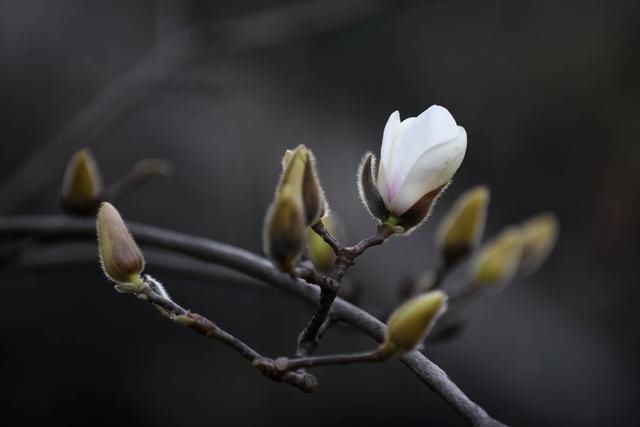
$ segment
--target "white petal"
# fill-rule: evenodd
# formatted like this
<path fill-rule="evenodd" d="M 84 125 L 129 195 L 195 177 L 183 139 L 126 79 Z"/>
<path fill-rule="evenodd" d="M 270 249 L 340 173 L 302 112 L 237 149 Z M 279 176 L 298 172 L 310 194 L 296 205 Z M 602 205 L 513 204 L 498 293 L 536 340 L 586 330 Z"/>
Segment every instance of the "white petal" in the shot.
<path fill-rule="evenodd" d="M 388 196 L 388 187 L 386 177 L 386 173 L 384 165 L 381 162 L 378 166 L 378 170 L 377 183 L 378 190 L 387 208 L 390 206 Z"/>
<path fill-rule="evenodd" d="M 461 127 L 457 127 L 457 135 L 449 141 L 443 142 L 430 148 L 421 154 L 407 175 L 396 194 L 391 200 L 389 207 L 394 214 L 401 215 L 410 208 L 423 196 L 448 182 L 453 176 L 462 162 L 466 151 L 467 139 L 466 131 Z"/>
<path fill-rule="evenodd" d="M 397 191 L 418 159 L 424 152 L 441 143 L 455 139 L 459 134 L 459 129 L 455 120 L 446 108 L 434 104 L 413 120 L 405 120 L 402 124 L 402 131 L 399 139 L 393 144 L 391 155 L 392 162 L 387 164 L 388 181 L 391 186 L 395 185 Z M 390 191 L 390 196 L 395 197 L 396 191 Z"/>
<path fill-rule="evenodd" d="M 394 148 L 402 138 L 405 131 L 416 119 L 415 117 L 408 117 L 400 123 L 400 127 L 396 132 L 395 139 L 393 143 L 392 148 L 387 161 L 385 164 L 386 170 L 395 172 L 386 175 L 387 189 L 386 191 L 388 199 L 391 199 L 397 192 L 406 174 L 398 173 L 398 169 L 396 165 L 398 159 L 402 157 L 402 153 L 397 152 Z"/>
<path fill-rule="evenodd" d="M 399 131 L 401 122 L 400 121 L 399 111 L 394 111 L 389 117 L 384 129 L 381 150 L 380 160 L 381 164 L 389 165 L 390 156 L 393 144 Z"/>

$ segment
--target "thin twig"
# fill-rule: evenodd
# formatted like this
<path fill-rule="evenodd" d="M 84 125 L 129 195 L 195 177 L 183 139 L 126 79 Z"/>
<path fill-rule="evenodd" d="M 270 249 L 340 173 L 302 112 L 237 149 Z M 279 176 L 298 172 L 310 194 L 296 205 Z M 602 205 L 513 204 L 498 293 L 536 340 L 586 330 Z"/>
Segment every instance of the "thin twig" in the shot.
<path fill-rule="evenodd" d="M 460 307 L 472 301 L 478 297 L 482 294 L 482 289 L 478 288 L 479 287 L 472 285 L 468 285 L 465 289 L 458 293 L 450 295 L 448 300 L 449 310 L 452 307 Z"/>
<path fill-rule="evenodd" d="M 225 344 L 239 353 L 257 367 L 261 366 L 253 362 L 264 359 L 258 352 L 236 337 L 222 329 L 210 320 L 203 316 L 185 309 L 166 296 L 155 291 L 145 278 L 145 284 L 140 293 L 136 294 L 138 298 L 149 302 L 161 308 L 163 313 L 173 320 L 201 334 Z M 259 369 L 263 374 L 274 381 L 285 382 L 305 392 L 311 392 L 317 387 L 317 382 L 314 376 L 305 372 L 301 373 L 295 372 L 277 373 L 267 369 Z"/>
<path fill-rule="evenodd" d="M 337 238 L 332 235 L 332 234 L 326 227 L 322 221 L 318 221 L 317 223 L 311 226 L 312 230 L 322 238 L 333 250 L 335 254 L 341 251 L 343 247 Z"/>
<path fill-rule="evenodd" d="M 273 361 L 263 361 L 262 363 L 269 368 L 277 372 L 290 372 L 298 370 L 302 368 L 312 368 L 320 366 L 330 366 L 345 365 L 361 363 L 373 363 L 385 361 L 390 356 L 376 349 L 371 351 L 357 353 L 306 357 L 293 358 L 291 359 L 284 357 L 278 358 Z"/>
<path fill-rule="evenodd" d="M 240 292 L 258 293 L 263 296 L 278 297 L 286 297 L 282 293 L 260 281 L 213 263 L 205 262 L 188 256 L 163 249 L 150 247 L 145 249 L 144 255 L 146 264 L 156 271 L 175 273 L 179 273 L 180 278 L 191 278 L 203 280 L 218 287 Z M 30 245 L 22 250 L 4 263 L 0 263 L 0 272 L 22 270 L 37 270 L 58 268 L 63 269 L 73 268 L 79 265 L 93 264 L 97 265 L 95 242 L 54 242 L 40 243 L 35 239 L 30 239 Z"/>
<path fill-rule="evenodd" d="M 340 289 L 340 284 L 347 270 L 355 263 L 355 259 L 371 247 L 382 244 L 385 240 L 393 234 L 393 230 L 388 226 L 383 224 L 379 226 L 376 234 L 368 238 L 364 239 L 354 246 L 344 247 L 328 230 L 320 220 L 311 228 L 334 250 L 336 257 L 333 271 L 327 280 L 331 280 L 332 286 L 322 286 L 319 301 L 316 310 L 307 324 L 298 337 L 298 344 L 295 356 L 307 356 L 313 353 L 319 344 L 321 329 L 325 323 Z"/>
<path fill-rule="evenodd" d="M 322 325 L 321 326 L 318 332 L 318 339 L 322 339 L 326 333 L 327 333 L 330 328 L 339 322 L 339 320 L 334 317 L 330 312 L 329 315 Z"/>
<path fill-rule="evenodd" d="M 373 235 L 368 238 L 364 239 L 354 246 L 345 248 L 344 251 L 352 257 L 354 258 L 362 254 L 366 250 L 372 247 L 380 245 L 385 242 L 387 238 L 394 234 L 394 230 L 389 226 L 385 224 L 381 224 L 378 228 L 377 232 Z"/>
<path fill-rule="evenodd" d="M 317 271 L 315 268 L 303 266 L 296 267 L 295 274 L 296 276 L 301 278 L 312 284 L 318 285 L 321 289 L 325 289 L 329 291 L 333 291 L 337 292 L 340 288 L 340 283 L 325 275 Z"/>
<path fill-rule="evenodd" d="M 448 264 L 442 260 L 441 260 L 437 267 L 436 267 L 432 283 L 431 282 L 429 290 L 435 290 L 441 288 L 445 278 L 449 272 L 450 269 Z"/>
<path fill-rule="evenodd" d="M 463 290 L 449 296 L 448 301 L 448 306 L 447 310 L 439 321 L 435 326 L 433 330 L 427 339 L 433 341 L 444 340 L 448 338 L 454 337 L 461 332 L 465 325 L 465 321 L 461 313 L 465 307 L 484 294 L 483 290 L 472 284 L 468 284 Z"/>
<path fill-rule="evenodd" d="M 319 296 L 319 289 L 306 283 L 302 280 L 293 278 L 276 270 L 268 260 L 240 248 L 199 237 L 191 236 L 143 224 L 129 223 L 130 230 L 140 244 L 167 249 L 205 261 L 222 265 L 264 282 L 284 292 L 291 294 L 313 306 L 317 304 Z M 444 371 L 418 351 L 414 351 L 399 358 L 420 380 L 444 400 L 472 426 L 499 426 L 503 425 L 493 418 L 481 407 L 469 399 L 448 376 Z M 0 238 L 18 238 L 28 236 L 60 240 L 77 239 L 95 241 L 95 224 L 93 220 L 60 216 L 22 216 L 0 217 Z M 384 341 L 385 325 L 365 311 L 337 297 L 332 309 L 337 319 L 350 325 L 366 334 L 378 342 Z"/>
<path fill-rule="evenodd" d="M 132 169 L 124 176 L 119 180 L 109 186 L 100 199 L 112 202 L 132 192 L 138 187 L 142 185 L 149 180 L 158 176 L 167 176 L 171 174 L 173 165 L 165 159 L 142 159 L 136 163 Z"/>

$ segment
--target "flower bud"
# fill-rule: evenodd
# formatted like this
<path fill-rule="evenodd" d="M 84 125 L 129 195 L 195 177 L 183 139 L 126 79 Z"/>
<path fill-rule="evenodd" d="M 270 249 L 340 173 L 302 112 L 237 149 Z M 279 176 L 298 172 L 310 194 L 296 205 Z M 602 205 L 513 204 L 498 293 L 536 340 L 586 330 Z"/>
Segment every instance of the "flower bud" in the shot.
<path fill-rule="evenodd" d="M 86 214 L 95 212 L 99 202 L 99 198 L 103 190 L 102 186 L 102 182 L 98 167 L 91 153 L 88 149 L 83 149 L 74 153 L 67 166 L 64 177 L 61 196 L 62 205 L 64 210 L 70 213 L 81 214 Z"/>
<path fill-rule="evenodd" d="M 300 145 L 294 150 L 286 150 L 285 154 L 282 159 L 283 171 L 278 188 L 282 188 L 288 182 L 294 182 L 297 186 L 298 180 L 301 180 L 301 187 L 306 225 L 312 225 L 328 214 L 328 206 L 323 189 L 320 184 L 318 176 L 315 157 L 311 150 L 307 149 L 304 145 Z M 295 162 L 291 163 L 294 158 Z"/>
<path fill-rule="evenodd" d="M 518 269 L 523 247 L 522 231 L 516 227 L 509 227 L 488 243 L 483 246 L 475 257 L 473 264 L 473 282 L 475 286 L 482 287 L 492 287 L 508 283 L 515 275 Z"/>
<path fill-rule="evenodd" d="M 392 313 L 387 323 L 387 334 L 386 339 L 382 347 L 382 351 L 391 353 L 397 355 L 411 351 L 418 347 L 434 324 L 439 316 L 446 310 L 447 302 L 447 296 L 440 290 L 427 293 L 413 298 L 404 303 Z"/>
<path fill-rule="evenodd" d="M 318 180 L 315 165 L 315 159 L 312 153 L 305 146 L 301 145 L 294 150 L 286 152 L 283 161 L 283 172 L 276 192 L 275 199 L 266 216 L 263 236 L 265 252 L 282 271 L 291 272 L 295 266 L 300 254 L 304 248 L 306 236 L 305 227 L 316 223 L 327 211 L 327 204 Z"/>
<path fill-rule="evenodd" d="M 487 209 L 490 197 L 488 188 L 484 186 L 478 186 L 468 191 L 461 196 L 447 214 L 440 225 L 437 235 L 438 244 L 441 248 L 446 266 L 449 267 L 457 263 L 469 254 L 478 244 L 482 236 L 486 220 Z"/>
<path fill-rule="evenodd" d="M 97 230 L 100 260 L 103 270 L 108 278 L 118 284 L 131 283 L 137 285 L 142 285 L 142 279 L 140 275 L 144 268 L 145 264 L 141 251 L 130 234 L 118 211 L 110 203 L 105 202 L 100 205 L 97 217 Z"/>
<path fill-rule="evenodd" d="M 543 213 L 527 221 L 522 225 L 523 235 L 523 249 L 520 261 L 520 272 L 526 275 L 532 274 L 540 268 L 547 258 L 555 245 L 558 234 L 558 219 L 551 213 Z"/>
<path fill-rule="evenodd" d="M 307 245 L 309 258 L 318 269 L 325 272 L 330 272 L 335 262 L 336 256 L 334 250 L 325 242 L 323 238 L 312 230 L 308 229 L 307 231 L 308 237 Z M 335 221 L 333 216 L 328 216 L 323 219 L 323 224 L 329 232 L 335 235 L 336 229 Z"/>
<path fill-rule="evenodd" d="M 305 229 L 304 216 L 299 203 L 291 196 L 281 196 L 274 203 L 268 212 L 266 219 L 264 233 L 264 251 L 272 260 L 280 270 L 287 272 L 291 272 L 295 266 L 300 254 L 304 248 L 305 238 Z"/>

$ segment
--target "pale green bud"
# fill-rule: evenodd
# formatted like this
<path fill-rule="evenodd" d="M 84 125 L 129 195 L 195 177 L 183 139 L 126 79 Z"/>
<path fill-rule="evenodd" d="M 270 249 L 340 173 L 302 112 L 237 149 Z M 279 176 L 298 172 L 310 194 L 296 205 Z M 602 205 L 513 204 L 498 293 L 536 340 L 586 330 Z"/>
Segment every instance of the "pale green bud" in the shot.
<path fill-rule="evenodd" d="M 111 204 L 104 202 L 100 207 L 97 217 L 97 231 L 100 259 L 103 270 L 109 279 L 119 284 L 129 284 L 142 285 L 141 273 L 144 269 L 145 263 L 142 253 L 129 232 L 119 213 Z M 130 292 L 129 287 L 121 287 L 120 292 Z"/>
<path fill-rule="evenodd" d="M 63 208 L 68 212 L 79 214 L 86 214 L 95 212 L 98 206 L 99 200 L 103 190 L 101 176 L 97 165 L 89 149 L 83 149 L 74 153 L 66 168 L 62 187 L 61 198 Z"/>
<path fill-rule="evenodd" d="M 390 353 L 396 355 L 402 354 L 413 350 L 419 346 L 435 323 L 438 317 L 446 310 L 447 302 L 447 295 L 438 290 L 429 292 L 411 299 L 404 303 L 392 313 L 387 323 L 387 335 L 381 351 Z"/>
<path fill-rule="evenodd" d="M 520 264 L 520 271 L 524 274 L 528 275 L 532 274 L 539 269 L 546 260 L 556 243 L 559 229 L 558 219 L 551 213 L 543 213 L 528 220 L 522 226 L 523 249 Z"/>
<path fill-rule="evenodd" d="M 521 228 L 516 227 L 509 227 L 488 243 L 483 246 L 475 257 L 473 263 L 473 282 L 475 286 L 484 287 L 492 287 L 502 285 L 508 283 L 515 275 L 518 269 L 523 247 L 523 241 Z"/>
<path fill-rule="evenodd" d="M 304 215 L 300 200 L 287 192 L 284 192 L 279 195 L 270 208 L 266 217 L 263 237 L 265 254 L 269 257 L 280 270 L 287 272 L 291 272 L 295 267 L 301 253 L 304 248 L 305 238 L 305 228 Z"/>
<path fill-rule="evenodd" d="M 292 151 L 288 150 L 283 159 L 283 172 L 279 182 L 274 201 L 267 213 L 263 235 L 265 253 L 273 260 L 277 267 L 283 271 L 291 272 L 295 266 L 302 251 L 306 240 L 306 227 L 316 223 L 327 211 L 327 204 L 318 180 L 315 165 L 315 159 L 312 153 L 303 144 Z"/>
<path fill-rule="evenodd" d="M 299 145 L 295 150 L 287 150 L 282 160 L 283 170 L 278 189 L 281 189 L 285 186 L 293 183 L 297 186 L 299 184 L 303 199 L 303 203 L 305 214 L 305 220 L 308 225 L 313 225 L 324 216 L 328 214 L 328 206 L 324 192 L 320 184 L 317 172 L 316 161 L 313 152 L 303 145 Z"/>
<path fill-rule="evenodd" d="M 457 263 L 465 257 L 476 248 L 482 236 L 486 222 L 487 210 L 490 196 L 488 188 L 484 186 L 478 186 L 466 192 L 460 196 L 441 223 L 437 235 L 437 241 L 442 251 L 446 265 L 451 266 Z"/>

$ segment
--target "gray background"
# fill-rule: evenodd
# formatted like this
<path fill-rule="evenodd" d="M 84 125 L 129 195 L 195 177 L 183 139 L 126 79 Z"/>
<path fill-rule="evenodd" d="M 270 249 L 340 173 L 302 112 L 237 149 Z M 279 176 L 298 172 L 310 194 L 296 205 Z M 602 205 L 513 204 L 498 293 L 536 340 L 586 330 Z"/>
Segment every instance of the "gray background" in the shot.
<path fill-rule="evenodd" d="M 315 151 L 324 188 L 350 242 L 365 236 L 375 227 L 358 201 L 354 177 L 364 151 L 378 152 L 383 126 L 390 112 L 399 108 L 402 117 L 414 116 L 433 103 L 446 105 L 469 134 L 468 155 L 429 224 L 408 238 L 396 239 L 364 256 L 350 274 L 367 284 L 363 304 L 374 313 L 392 305 L 398 280 L 436 265 L 432 230 L 457 195 L 477 183 L 490 185 L 492 197 L 487 235 L 545 209 L 556 212 L 562 224 L 561 241 L 542 272 L 474 305 L 467 312 L 471 322 L 458 340 L 427 347 L 426 354 L 445 369 L 461 388 L 497 418 L 512 425 L 631 425 L 636 422 L 638 333 L 636 325 L 638 290 L 638 172 L 640 7 L 638 2 L 313 1 L 298 5 L 283 1 L 0 1 L 0 213 L 54 213 L 65 162 L 77 147 L 91 146 L 109 183 L 142 157 L 165 157 L 176 165 L 173 179 L 155 181 L 117 204 L 125 218 L 205 236 L 260 252 L 263 215 L 273 194 L 282 151 L 303 142 Z M 266 380 L 230 350 L 162 320 L 154 310 L 114 293 L 94 262 L 74 267 L 0 270 L 0 416 L 11 425 L 355 425 L 462 425 L 461 419 L 396 361 L 384 365 L 317 369 L 320 387 L 312 396 Z M 243 281 L 188 279 L 157 267 L 151 270 L 181 303 L 207 315 L 268 355 L 289 354 L 311 311 L 294 299 L 271 292 L 247 292 Z M 338 328 L 321 344 L 320 352 L 368 349 L 371 341 Z M 44 150 L 28 170 L 20 168 Z"/>

